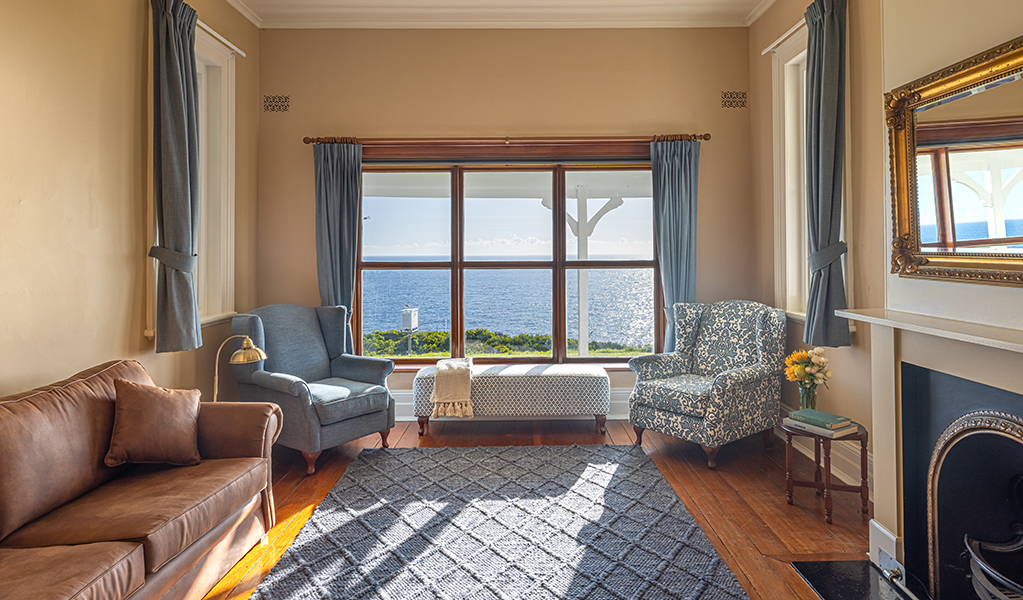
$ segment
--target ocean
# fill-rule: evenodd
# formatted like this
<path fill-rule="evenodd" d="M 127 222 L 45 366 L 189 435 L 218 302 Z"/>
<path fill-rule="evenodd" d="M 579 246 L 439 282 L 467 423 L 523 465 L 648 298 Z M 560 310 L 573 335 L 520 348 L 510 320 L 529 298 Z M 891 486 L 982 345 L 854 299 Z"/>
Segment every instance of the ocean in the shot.
<path fill-rule="evenodd" d="M 957 222 L 955 226 L 957 240 L 972 240 L 988 238 L 988 221 L 971 221 L 969 222 Z M 938 242 L 938 237 L 936 224 L 922 224 L 920 228 L 921 243 Z M 1011 237 L 1023 236 L 1023 219 L 1007 219 L 1005 223 L 1006 227 L 1006 236 Z M 1019 248 L 1023 246 L 1015 245 L 1009 248 Z"/>
<path fill-rule="evenodd" d="M 466 330 L 479 328 L 509 335 L 525 333 L 550 335 L 552 331 L 552 274 L 548 269 L 515 269 L 509 270 L 467 269 L 465 273 L 465 306 Z M 363 332 L 399 330 L 401 310 L 407 306 L 419 308 L 419 331 L 450 331 L 450 270 L 363 270 Z M 589 341 L 614 342 L 636 346 L 653 345 L 653 269 L 590 269 L 589 273 L 588 316 Z M 568 338 L 578 339 L 578 271 L 569 269 L 566 285 L 568 313 Z"/>

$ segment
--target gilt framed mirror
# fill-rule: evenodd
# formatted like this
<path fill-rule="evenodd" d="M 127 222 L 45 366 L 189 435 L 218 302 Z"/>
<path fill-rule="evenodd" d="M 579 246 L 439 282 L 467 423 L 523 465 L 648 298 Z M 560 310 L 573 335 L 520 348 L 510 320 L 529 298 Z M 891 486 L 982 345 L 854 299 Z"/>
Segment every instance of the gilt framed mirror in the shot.
<path fill-rule="evenodd" d="M 890 150 L 893 226 L 891 272 L 903 276 L 1004 285 L 1023 286 L 1023 80 L 1023 36 L 885 94 L 885 101 Z"/>

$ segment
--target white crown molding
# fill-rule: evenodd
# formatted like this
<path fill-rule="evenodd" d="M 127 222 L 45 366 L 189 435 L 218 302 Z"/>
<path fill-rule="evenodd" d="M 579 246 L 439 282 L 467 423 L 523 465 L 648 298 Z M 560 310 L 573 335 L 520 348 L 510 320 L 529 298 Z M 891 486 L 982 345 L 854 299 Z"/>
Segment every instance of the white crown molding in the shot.
<path fill-rule="evenodd" d="M 655 20 L 606 20 L 600 19 L 567 21 L 541 20 L 462 20 L 458 21 L 440 20 L 384 20 L 374 19 L 364 20 L 342 19 L 264 19 L 260 28 L 267 29 L 635 29 L 658 28 L 722 28 L 745 27 L 744 22 L 737 20 L 713 19 L 703 20 L 697 19 Z"/>
<path fill-rule="evenodd" d="M 238 11 L 245 18 L 258 28 L 263 27 L 261 18 L 253 11 L 241 0 L 226 0 L 227 3 Z"/>
<path fill-rule="evenodd" d="M 776 0 L 762 0 L 747 16 L 742 23 L 748 27 L 758 20 L 769 8 L 775 4 Z"/>

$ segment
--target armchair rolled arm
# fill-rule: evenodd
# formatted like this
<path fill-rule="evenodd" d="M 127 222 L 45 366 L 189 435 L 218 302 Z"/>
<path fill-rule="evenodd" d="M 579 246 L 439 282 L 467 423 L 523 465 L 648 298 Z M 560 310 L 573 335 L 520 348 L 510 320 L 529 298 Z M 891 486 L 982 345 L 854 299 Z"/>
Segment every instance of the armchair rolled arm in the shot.
<path fill-rule="evenodd" d="M 636 373 L 638 381 L 673 377 L 689 373 L 691 359 L 688 353 L 675 353 L 655 354 L 636 357 L 629 360 L 629 368 Z"/>
<path fill-rule="evenodd" d="M 780 369 L 768 365 L 764 363 L 755 363 L 757 364 L 737 368 L 724 371 L 717 375 L 713 384 L 715 388 L 725 388 L 750 384 L 768 377 L 776 376 L 780 374 Z"/>
<path fill-rule="evenodd" d="M 283 373 L 270 372 L 261 370 L 253 372 L 251 377 L 252 383 L 268 389 L 298 397 L 304 394 L 308 395 L 308 387 L 305 381 L 298 377 Z"/>
<path fill-rule="evenodd" d="M 393 371 L 395 366 L 393 361 L 386 359 L 346 354 L 342 354 L 331 361 L 331 376 L 363 382 L 369 382 L 384 386 L 388 375 Z"/>

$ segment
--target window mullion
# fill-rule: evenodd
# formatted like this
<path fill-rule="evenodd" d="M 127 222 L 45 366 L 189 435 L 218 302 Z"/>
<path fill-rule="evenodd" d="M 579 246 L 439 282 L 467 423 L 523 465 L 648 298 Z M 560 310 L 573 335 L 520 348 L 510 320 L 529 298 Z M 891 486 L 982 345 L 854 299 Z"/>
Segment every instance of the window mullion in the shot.
<path fill-rule="evenodd" d="M 450 344 L 452 357 L 465 357 L 464 337 L 465 333 L 464 310 L 464 174 L 461 166 L 453 166 L 451 172 L 452 181 L 451 198 L 452 205 L 451 216 L 451 230 L 452 234 L 451 255 L 451 321 Z"/>
<path fill-rule="evenodd" d="M 565 263 L 566 259 L 566 206 L 565 171 L 563 165 L 557 165 L 554 170 L 553 185 L 553 208 L 552 212 L 553 224 L 553 252 L 554 266 L 552 274 L 553 280 L 552 288 L 553 292 L 552 305 L 553 310 L 552 333 L 552 358 L 555 363 L 564 363 L 567 355 L 567 300 Z"/>

